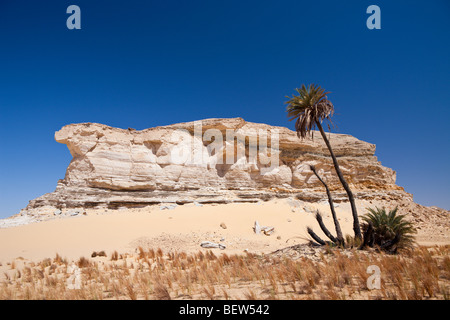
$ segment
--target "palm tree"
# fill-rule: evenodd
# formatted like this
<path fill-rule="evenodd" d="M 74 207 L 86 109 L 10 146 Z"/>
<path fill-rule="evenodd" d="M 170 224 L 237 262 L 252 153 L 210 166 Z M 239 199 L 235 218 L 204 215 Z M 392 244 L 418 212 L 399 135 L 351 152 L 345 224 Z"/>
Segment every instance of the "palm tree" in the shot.
<path fill-rule="evenodd" d="M 411 247 L 415 244 L 414 234 L 417 232 L 412 223 L 406 220 L 406 215 L 397 214 L 398 212 L 398 207 L 395 208 L 387 213 L 385 208 L 381 208 L 375 207 L 375 209 L 371 208 L 366 208 L 369 212 L 361 218 L 365 221 L 362 228 L 365 232 L 370 226 L 373 228 L 371 246 L 376 245 L 383 249 L 391 250 L 390 247 L 395 245 L 394 249 L 401 249 Z"/>
<path fill-rule="evenodd" d="M 353 218 L 353 228 L 356 239 L 362 239 L 360 226 L 357 211 L 353 194 L 341 171 L 329 141 L 322 126 L 322 121 L 327 120 L 331 122 L 331 118 L 334 113 L 334 106 L 327 98 L 328 93 L 322 88 L 311 83 L 307 88 L 304 84 L 300 89 L 296 89 L 298 96 L 294 95 L 286 102 L 289 121 L 296 119 L 295 127 L 297 135 L 303 139 L 308 133 L 312 133 L 317 126 L 330 153 L 337 174 L 340 181 L 348 196 L 351 206 Z"/>

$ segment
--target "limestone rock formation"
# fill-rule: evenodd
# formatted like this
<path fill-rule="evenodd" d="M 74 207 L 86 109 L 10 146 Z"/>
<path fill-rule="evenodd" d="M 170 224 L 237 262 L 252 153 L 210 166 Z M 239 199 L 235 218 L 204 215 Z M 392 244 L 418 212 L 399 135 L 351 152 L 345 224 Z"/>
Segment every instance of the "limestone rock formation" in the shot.
<path fill-rule="evenodd" d="M 266 200 L 275 197 L 296 197 L 301 200 L 318 201 L 327 198 L 323 188 L 308 166 L 313 164 L 332 190 L 337 202 L 347 200 L 338 180 L 328 151 L 320 135 L 316 133 L 313 138 L 299 139 L 295 132 L 286 128 L 248 122 L 240 118 L 226 119 L 211 119 L 151 128 L 139 131 L 132 129 L 120 129 L 94 123 L 69 124 L 54 134 L 56 141 L 67 145 L 73 157 L 64 179 L 60 180 L 55 191 L 30 201 L 27 210 L 48 206 L 57 208 L 96 207 L 110 208 L 140 206 L 164 203 L 222 203 Z M 395 184 L 396 175 L 394 171 L 381 165 L 375 156 L 375 145 L 357 139 L 349 135 L 329 133 L 330 141 L 345 176 L 358 199 L 384 199 L 388 200 L 412 197 Z"/>

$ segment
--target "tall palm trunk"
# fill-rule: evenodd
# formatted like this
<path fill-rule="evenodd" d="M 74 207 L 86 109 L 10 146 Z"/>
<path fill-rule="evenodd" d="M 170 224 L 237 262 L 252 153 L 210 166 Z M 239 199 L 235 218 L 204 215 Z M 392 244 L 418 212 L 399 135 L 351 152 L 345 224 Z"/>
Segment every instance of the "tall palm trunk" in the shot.
<path fill-rule="evenodd" d="M 330 143 L 319 121 L 316 121 L 316 124 L 322 136 L 322 137 L 326 144 L 332 158 L 335 169 L 339 179 L 348 196 L 350 203 L 352 211 L 353 219 L 353 227 L 354 233 L 356 238 L 360 240 L 362 239 L 361 231 L 357 211 L 353 194 L 348 185 L 348 184 L 344 178 L 336 158 L 333 151 Z"/>
<path fill-rule="evenodd" d="M 331 212 L 333 220 L 335 227 L 338 243 L 339 245 L 343 246 L 345 245 L 343 236 L 341 228 L 335 211 L 333 199 L 330 191 L 327 185 L 324 181 L 319 175 L 313 165 L 311 165 L 310 168 L 316 176 L 320 182 L 324 185 L 327 194 Z"/>

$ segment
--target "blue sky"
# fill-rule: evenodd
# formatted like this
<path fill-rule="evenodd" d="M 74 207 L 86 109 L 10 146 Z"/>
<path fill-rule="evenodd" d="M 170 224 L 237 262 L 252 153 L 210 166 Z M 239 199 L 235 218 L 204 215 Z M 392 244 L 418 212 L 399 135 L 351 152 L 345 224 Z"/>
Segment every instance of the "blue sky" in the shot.
<path fill-rule="evenodd" d="M 233 1 L 198 0 L 122 1 L 45 1 L 0 0 L 0 218 L 15 214 L 32 199 L 55 189 L 57 180 L 63 178 L 71 157 L 66 146 L 54 142 L 54 132 L 69 123 L 97 122 L 117 127 L 142 129 L 154 126 L 215 117 L 242 117 L 246 120 L 293 128 L 294 123 L 287 120 L 284 102 L 302 83 L 318 83 L 329 91 L 336 110 L 334 121 L 339 127 L 333 132 L 350 134 L 377 145 L 376 155 L 383 165 L 396 170 L 398 184 L 414 195 L 415 202 L 450 209 L 449 185 L 450 161 L 448 122 L 450 115 L 450 2 L 446 0 L 410 1 L 349 0 L 343 1 Z M 376 3 L 381 9 L 381 30 L 368 30 L 366 7 Z M 81 8 L 81 30 L 67 30 L 67 6 L 75 4 Z"/>

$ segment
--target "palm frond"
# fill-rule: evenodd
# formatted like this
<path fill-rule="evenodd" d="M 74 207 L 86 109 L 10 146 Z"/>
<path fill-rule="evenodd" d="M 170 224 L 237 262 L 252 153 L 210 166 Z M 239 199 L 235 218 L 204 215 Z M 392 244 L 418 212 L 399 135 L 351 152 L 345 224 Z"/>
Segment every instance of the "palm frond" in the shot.
<path fill-rule="evenodd" d="M 398 236 L 397 248 L 403 248 L 412 247 L 415 242 L 414 234 L 417 232 L 412 223 L 406 220 L 406 215 L 398 214 L 398 207 L 395 208 L 387 213 L 385 208 L 380 208 L 377 207 L 373 208 L 367 208 L 368 213 L 361 218 L 365 223 L 362 230 L 366 230 L 370 223 L 373 227 L 374 237 L 374 243 L 382 248 L 385 243 L 392 241 Z"/>
<path fill-rule="evenodd" d="M 311 84 L 307 87 L 304 85 L 296 89 L 298 95 L 294 95 L 286 98 L 290 99 L 285 103 L 288 105 L 286 109 L 289 121 L 296 119 L 295 128 L 299 137 L 303 138 L 315 128 L 317 123 L 327 120 L 331 122 L 331 118 L 334 113 L 334 105 L 328 100 L 327 96 L 328 92 L 324 89 L 314 84 Z"/>

